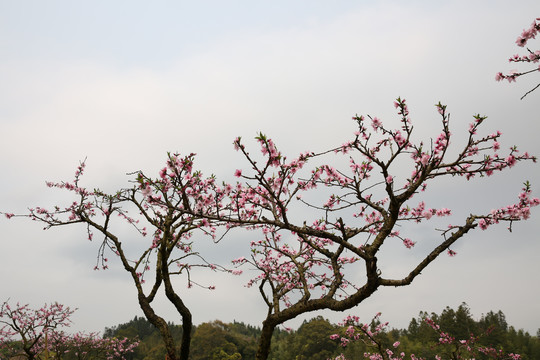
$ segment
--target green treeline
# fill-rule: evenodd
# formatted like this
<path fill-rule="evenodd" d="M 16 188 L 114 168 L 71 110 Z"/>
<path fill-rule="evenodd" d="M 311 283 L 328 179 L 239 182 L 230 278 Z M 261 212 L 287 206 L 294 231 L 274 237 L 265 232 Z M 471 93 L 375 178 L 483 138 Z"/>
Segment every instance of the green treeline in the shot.
<path fill-rule="evenodd" d="M 485 313 L 478 321 L 473 319 L 467 304 L 463 303 L 455 310 L 447 307 L 440 314 L 420 312 L 417 318 L 413 318 L 406 329 L 391 329 L 380 334 L 378 340 L 390 349 L 397 340 L 401 343 L 397 351 L 430 359 L 436 354 L 449 359 L 450 349 L 437 345 L 439 336 L 424 320 L 427 316 L 439 324 L 442 330 L 459 339 L 468 339 L 471 333 L 480 336 L 478 344 L 494 347 L 508 353 L 517 353 L 522 355 L 524 359 L 540 359 L 540 328 L 535 337 L 522 330 L 518 330 L 508 325 L 502 311 Z M 338 340 L 330 340 L 332 334 L 343 334 L 345 329 L 319 316 L 303 323 L 296 331 L 287 332 L 277 329 L 273 335 L 270 359 L 277 360 L 326 360 L 342 353 L 349 359 L 363 358 L 363 352 L 374 350 L 360 341 L 352 342 L 345 348 L 341 347 Z M 190 358 L 194 360 L 223 360 L 254 359 L 257 346 L 257 341 L 261 332 L 260 328 L 236 322 L 226 323 L 217 320 L 196 326 L 192 338 L 192 349 Z M 165 358 L 165 350 L 158 332 L 145 318 L 135 317 L 132 321 L 105 330 L 104 337 L 138 337 L 142 343 L 128 359 L 132 360 L 161 360 Z M 181 326 L 172 326 L 175 337 L 180 338 Z M 371 327 L 379 325 L 372 322 Z"/>

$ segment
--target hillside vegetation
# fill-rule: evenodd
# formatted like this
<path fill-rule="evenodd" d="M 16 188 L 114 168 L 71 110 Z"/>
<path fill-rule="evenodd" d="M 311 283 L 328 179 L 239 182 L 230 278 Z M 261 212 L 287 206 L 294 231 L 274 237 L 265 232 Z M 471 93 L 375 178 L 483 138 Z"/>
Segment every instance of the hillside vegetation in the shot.
<path fill-rule="evenodd" d="M 540 329 L 534 336 L 522 330 L 517 330 L 512 326 L 508 325 L 505 316 L 501 311 L 484 313 L 478 320 L 474 319 L 467 304 L 463 303 L 456 310 L 447 307 L 440 314 L 423 312 L 409 322 L 407 329 L 392 329 L 381 333 L 380 340 L 389 347 L 398 340 L 400 344 L 399 351 L 430 359 L 437 353 L 446 358 L 450 350 L 438 345 L 438 334 L 423 320 L 428 317 L 436 321 L 444 331 L 459 339 L 468 339 L 471 333 L 480 336 L 478 343 L 492 346 L 505 352 L 522 354 L 523 359 L 540 359 Z M 360 341 L 351 343 L 343 349 L 338 340 L 330 340 L 331 334 L 344 334 L 344 328 L 319 316 L 302 324 L 298 329 L 289 332 L 279 329 L 275 331 L 273 338 L 270 359 L 279 360 L 324 360 L 343 354 L 349 359 L 362 359 L 364 352 L 372 350 L 370 346 Z M 261 332 L 261 328 L 239 322 L 227 323 L 216 320 L 196 326 L 193 333 L 192 348 L 190 359 L 197 360 L 225 360 L 254 359 L 257 347 L 257 340 Z M 105 329 L 104 337 L 138 337 L 142 342 L 131 356 L 131 360 L 161 360 L 165 358 L 165 350 L 158 331 L 143 317 L 136 317 L 127 323 Z M 182 329 L 180 325 L 171 325 L 174 330 L 174 336 L 180 338 Z"/>

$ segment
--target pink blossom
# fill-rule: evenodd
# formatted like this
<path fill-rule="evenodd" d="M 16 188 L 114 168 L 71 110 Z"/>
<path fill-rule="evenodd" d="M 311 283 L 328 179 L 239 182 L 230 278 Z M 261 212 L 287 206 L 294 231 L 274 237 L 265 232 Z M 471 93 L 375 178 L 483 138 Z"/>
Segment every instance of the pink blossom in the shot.
<path fill-rule="evenodd" d="M 167 168 L 163 168 L 159 173 L 160 177 L 163 179 L 167 178 L 166 177 L 167 172 Z"/>
<path fill-rule="evenodd" d="M 409 249 L 411 249 L 416 243 L 407 238 L 403 240 L 403 244 Z"/>
<path fill-rule="evenodd" d="M 429 209 L 421 214 L 428 220 L 433 216 L 433 213 L 431 209 Z"/>
<path fill-rule="evenodd" d="M 377 117 L 373 117 L 372 122 L 372 126 L 375 131 L 377 131 L 381 126 L 382 128 L 382 122 Z"/>
<path fill-rule="evenodd" d="M 425 166 L 427 165 L 430 159 L 430 156 L 427 154 L 423 154 L 420 159 L 420 163 Z"/>
<path fill-rule="evenodd" d="M 515 165 L 516 163 L 516 159 L 513 155 L 509 155 L 506 159 L 506 162 L 509 167 L 511 167 Z"/>
<path fill-rule="evenodd" d="M 149 197 L 151 195 L 152 191 L 152 190 L 149 185 L 146 185 L 141 191 L 142 195 L 146 197 Z"/>
<path fill-rule="evenodd" d="M 237 177 L 241 177 L 242 175 L 242 170 L 240 169 L 236 169 L 234 176 Z"/>
<path fill-rule="evenodd" d="M 480 219 L 478 222 L 479 227 L 483 230 L 486 230 L 488 226 L 488 224 L 485 219 Z"/>
<path fill-rule="evenodd" d="M 436 215 L 441 217 L 443 216 L 447 216 L 451 214 L 451 210 L 447 208 L 442 208 L 436 211 Z"/>

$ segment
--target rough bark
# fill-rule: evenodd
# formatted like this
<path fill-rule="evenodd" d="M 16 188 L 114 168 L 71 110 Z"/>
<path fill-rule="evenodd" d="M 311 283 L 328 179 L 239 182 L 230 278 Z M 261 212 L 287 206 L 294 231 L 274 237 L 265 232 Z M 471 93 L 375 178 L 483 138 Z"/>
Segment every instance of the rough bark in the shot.
<path fill-rule="evenodd" d="M 257 351 L 256 356 L 256 360 L 266 360 L 269 355 L 271 346 L 271 342 L 274 330 L 277 325 L 267 319 L 263 323 L 262 332 L 259 339 Z"/>
<path fill-rule="evenodd" d="M 164 262 L 162 262 L 162 274 L 165 287 L 165 293 L 170 302 L 174 305 L 176 309 L 182 317 L 182 336 L 180 350 L 180 360 L 188 360 L 190 350 L 191 336 L 193 324 L 192 321 L 192 315 L 190 311 L 179 296 L 177 295 L 172 286 L 170 279 L 170 275 L 168 271 L 168 265 Z"/>
<path fill-rule="evenodd" d="M 144 295 L 144 294 L 139 293 L 139 304 L 144 314 L 148 321 L 154 325 L 159 331 L 166 349 L 167 355 L 169 360 L 177 360 L 178 358 L 175 344 L 169 328 L 166 321 L 155 313 L 150 304 Z M 184 360 L 188 358 L 180 358 L 180 360 Z"/>

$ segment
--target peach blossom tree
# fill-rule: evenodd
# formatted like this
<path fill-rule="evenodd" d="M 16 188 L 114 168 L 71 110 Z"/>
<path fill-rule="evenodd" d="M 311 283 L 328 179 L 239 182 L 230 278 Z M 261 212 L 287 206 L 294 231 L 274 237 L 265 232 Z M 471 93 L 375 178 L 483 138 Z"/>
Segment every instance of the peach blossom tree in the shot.
<path fill-rule="evenodd" d="M 413 141 L 413 124 L 406 101 L 399 98 L 394 103 L 402 126 L 398 129 L 388 129 L 378 117 L 354 116 L 358 128 L 351 140 L 333 149 L 318 153 L 306 152 L 291 160 L 281 153 L 273 141 L 262 134 L 257 137 L 263 157 L 250 154 L 239 137 L 234 142 L 234 146 L 247 159 L 248 169 L 235 169 L 235 175 L 241 180 L 228 191 L 228 201 L 220 204 L 215 216 L 193 211 L 194 215 L 226 223 L 228 227 L 239 226 L 260 232 L 257 239 L 251 242 L 251 255 L 234 259 L 233 264 L 238 267 L 245 266 L 257 269 L 259 273 L 246 284 L 257 287 L 267 308 L 256 359 L 266 359 L 269 353 L 272 334 L 276 326 L 305 313 L 325 309 L 343 311 L 356 306 L 382 287 L 396 287 L 408 285 L 437 258 L 444 253 L 455 255 L 452 245 L 472 230 L 479 228 L 483 230 L 500 223 L 507 223 L 510 230 L 513 223 L 530 218 L 530 209 L 540 203 L 539 199 L 532 197 L 530 185 L 527 181 L 513 204 L 470 215 L 442 229 L 431 250 L 401 277 L 393 278 L 382 274 L 379 256 L 385 244 L 400 242 L 409 250 L 416 245 L 414 225 L 450 216 L 451 209 L 430 207 L 425 198 L 430 184 L 443 177 L 462 177 L 469 181 L 479 177 L 489 177 L 511 168 L 519 161 L 536 161 L 535 157 L 513 146 L 503 154 L 499 141 L 501 132 L 479 135 L 480 126 L 487 120 L 485 116 L 475 115 L 467 131 L 467 140 L 461 148 L 451 148 L 450 117 L 444 104 L 435 105 L 441 120 L 441 132 L 430 142 Z M 312 162 L 319 162 L 310 170 L 305 170 Z M 321 200 L 321 194 L 326 194 L 326 200 Z"/>
<path fill-rule="evenodd" d="M 185 275 L 188 289 L 194 285 L 214 289 L 213 284 L 200 284 L 193 279 L 192 272 L 197 268 L 206 268 L 212 271 L 228 271 L 219 265 L 208 263 L 193 247 L 192 237 L 196 232 L 215 239 L 215 222 L 195 217 L 184 211 L 183 207 L 190 207 L 211 215 L 213 211 L 211 204 L 200 203 L 199 198 L 216 186 L 214 177 L 203 178 L 201 173 L 193 169 L 194 154 L 184 156 L 169 154 L 167 165 L 154 180 L 141 172 L 135 173 L 135 185 L 109 194 L 97 189 L 90 190 L 81 185 L 81 179 L 86 165 L 84 161 L 78 166 L 73 182 L 47 182 L 48 187 L 68 191 L 74 195 L 74 201 L 66 207 L 56 206 L 50 209 L 39 207 L 29 209 L 29 214 L 20 215 L 45 224 L 45 228 L 78 224 L 85 224 L 88 239 L 92 241 L 97 233 L 101 237 L 95 270 L 108 269 L 108 256 L 117 256 L 128 273 L 137 291 L 139 305 L 147 319 L 158 329 L 163 340 L 170 360 L 188 359 L 193 324 L 191 312 L 180 295 L 181 291 L 173 283 L 172 276 Z M 172 335 L 170 327 L 166 320 L 154 311 L 153 302 L 159 290 L 163 292 L 182 318 L 182 339 L 178 347 Z M 139 252 L 134 252 L 116 232 L 122 223 L 133 229 L 133 234 L 126 235 L 131 239 L 139 238 L 148 239 L 146 248 Z M 6 212 L 7 219 L 16 216 Z"/>
<path fill-rule="evenodd" d="M 36 359 L 41 350 L 39 345 L 47 332 L 52 332 L 58 328 L 69 326 L 71 322 L 70 317 L 75 311 L 61 304 L 55 303 L 44 306 L 38 309 L 31 309 L 28 304 L 22 305 L 18 303 L 13 307 L 6 300 L 0 307 L 0 347 L 10 352 L 17 352 L 19 346 L 24 355 L 30 360 Z"/>
<path fill-rule="evenodd" d="M 59 329 L 70 326 L 71 322 L 70 318 L 75 310 L 58 303 L 46 304 L 38 309 L 33 309 L 27 304 L 23 305 L 18 303 L 13 307 L 6 300 L 0 307 L 0 353 L 10 357 L 25 356 L 28 360 L 51 358 L 47 355 L 54 354 L 56 359 L 61 359 L 69 352 L 75 353 L 78 359 L 88 360 L 93 359 L 124 360 L 126 355 L 134 350 L 138 345 L 138 341 L 125 338 L 106 339 L 99 337 L 97 333 L 88 334 L 80 333 L 69 335 Z"/>

